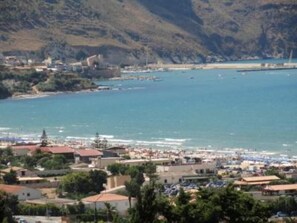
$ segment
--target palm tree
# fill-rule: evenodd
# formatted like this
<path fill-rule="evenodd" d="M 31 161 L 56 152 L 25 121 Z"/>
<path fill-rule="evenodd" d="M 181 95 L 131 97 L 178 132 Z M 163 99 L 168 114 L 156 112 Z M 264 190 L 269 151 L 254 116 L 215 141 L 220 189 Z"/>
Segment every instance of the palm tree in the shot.
<path fill-rule="evenodd" d="M 129 208 L 133 207 L 131 205 L 131 198 L 134 197 L 138 197 L 140 194 L 140 190 L 141 186 L 138 184 L 137 183 L 133 178 L 131 181 L 126 181 L 125 183 L 125 187 L 128 194 L 129 204 Z"/>
<path fill-rule="evenodd" d="M 104 204 L 105 206 L 105 210 L 107 218 L 107 222 L 109 222 L 113 220 L 113 216 L 116 212 L 116 208 L 109 203 L 105 202 Z"/>

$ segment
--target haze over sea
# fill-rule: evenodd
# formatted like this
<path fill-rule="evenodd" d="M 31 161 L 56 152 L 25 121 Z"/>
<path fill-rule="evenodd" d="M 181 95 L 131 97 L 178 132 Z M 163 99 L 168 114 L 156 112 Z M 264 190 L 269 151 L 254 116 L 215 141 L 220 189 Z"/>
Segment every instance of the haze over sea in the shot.
<path fill-rule="evenodd" d="M 100 84 L 113 86 L 116 90 L 85 93 L 61 94 L 42 98 L 18 100 L 10 99 L 0 101 L 0 136 L 28 136 L 32 137 L 40 135 L 43 127 L 50 136 L 65 138 L 78 137 L 93 137 L 97 131 L 111 142 L 149 146 L 181 148 L 192 148 L 204 147 L 217 149 L 222 148 L 247 148 L 251 149 L 284 152 L 288 151 L 293 154 L 297 154 L 297 70 L 254 72 L 241 73 L 234 70 L 195 70 L 187 71 L 162 72 L 146 74 L 159 77 L 161 81 L 138 80 L 122 81 L 110 81 L 100 82 Z"/>

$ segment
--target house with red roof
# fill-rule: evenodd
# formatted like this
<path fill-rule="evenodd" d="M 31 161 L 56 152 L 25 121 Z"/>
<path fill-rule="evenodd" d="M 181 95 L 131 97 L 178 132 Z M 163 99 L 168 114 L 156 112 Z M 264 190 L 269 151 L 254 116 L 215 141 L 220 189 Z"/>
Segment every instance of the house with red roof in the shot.
<path fill-rule="evenodd" d="M 77 162 L 90 163 L 93 161 L 91 160 L 96 160 L 101 157 L 102 157 L 103 153 L 97 150 L 93 149 L 78 149 L 80 150 L 76 150 L 74 154 L 75 160 Z"/>
<path fill-rule="evenodd" d="M 15 157 L 16 156 L 21 156 L 32 155 L 36 150 L 40 148 L 39 145 L 33 144 L 29 145 L 31 144 L 26 144 L 22 145 L 17 145 L 11 146 L 12 151 Z"/>
<path fill-rule="evenodd" d="M 39 190 L 27 187 L 16 185 L 12 185 L 0 184 L 0 191 L 3 191 L 9 194 L 17 196 L 18 200 L 21 201 L 36 199 L 40 199 L 42 197 L 42 193 Z"/>
<path fill-rule="evenodd" d="M 64 146 L 49 146 L 47 147 L 40 147 L 41 151 L 44 152 L 49 153 L 55 155 L 62 155 L 68 160 L 74 161 L 74 149 L 70 148 L 72 147 Z"/>

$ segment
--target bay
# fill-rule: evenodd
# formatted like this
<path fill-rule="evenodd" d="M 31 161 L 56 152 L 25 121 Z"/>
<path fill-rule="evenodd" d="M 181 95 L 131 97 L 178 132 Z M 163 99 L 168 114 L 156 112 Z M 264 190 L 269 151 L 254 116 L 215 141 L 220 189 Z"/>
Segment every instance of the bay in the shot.
<path fill-rule="evenodd" d="M 61 94 L 42 98 L 17 100 L 11 99 L 0 101 L 0 136 L 23 136 L 38 137 L 44 128 L 50 137 L 64 138 L 69 137 L 93 137 L 97 131 L 111 142 L 150 146 L 180 148 L 189 148 L 204 147 L 217 149 L 222 148 L 247 148 L 272 151 L 288 151 L 297 155 L 297 70 L 254 72 L 241 73 L 234 70 L 192 70 L 190 71 L 160 72 L 145 74 L 158 77 L 161 81 L 153 81 L 149 80 L 107 81 L 98 83 L 111 86 L 116 90 L 85 93 Z"/>

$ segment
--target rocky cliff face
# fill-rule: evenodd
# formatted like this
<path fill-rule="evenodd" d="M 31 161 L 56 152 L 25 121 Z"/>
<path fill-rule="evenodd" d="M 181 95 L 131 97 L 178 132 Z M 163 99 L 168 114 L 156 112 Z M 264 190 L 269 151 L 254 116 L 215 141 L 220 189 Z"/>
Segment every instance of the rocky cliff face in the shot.
<path fill-rule="evenodd" d="M 87 55 L 102 53 L 108 62 L 118 64 L 129 64 L 144 63 L 147 59 L 151 62 L 161 61 L 179 63 L 198 63 L 205 60 L 209 55 L 226 59 L 238 59 L 250 56 L 267 57 L 288 57 L 290 51 L 295 49 L 295 56 L 297 52 L 297 3 L 293 0 L 182 0 L 59 0 L 2 0 L 0 6 L 0 48 L 3 52 L 26 53 L 40 57 L 51 56 L 55 58 L 70 60 L 79 60 Z"/>

